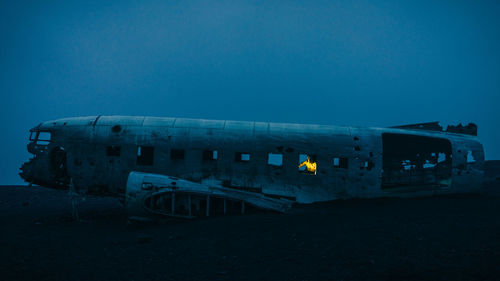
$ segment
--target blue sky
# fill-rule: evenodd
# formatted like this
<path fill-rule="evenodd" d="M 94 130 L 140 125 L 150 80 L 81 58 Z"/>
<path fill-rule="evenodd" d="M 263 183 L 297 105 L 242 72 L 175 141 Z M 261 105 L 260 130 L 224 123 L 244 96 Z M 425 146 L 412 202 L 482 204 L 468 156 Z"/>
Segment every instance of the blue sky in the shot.
<path fill-rule="evenodd" d="M 3 1 L 0 5 L 0 100 L 4 108 L 0 112 L 3 136 L 1 141 L 0 184 L 22 183 L 17 174 L 19 166 L 30 157 L 26 150 L 28 129 L 43 121 L 65 117 L 93 115 L 139 115 L 365 126 L 387 126 L 419 122 L 440 121 L 445 125 L 473 121 L 479 125 L 479 136 L 484 145 L 487 159 L 500 159 L 500 51 L 500 1 L 315 1 L 126 1 L 37 1 Z"/>

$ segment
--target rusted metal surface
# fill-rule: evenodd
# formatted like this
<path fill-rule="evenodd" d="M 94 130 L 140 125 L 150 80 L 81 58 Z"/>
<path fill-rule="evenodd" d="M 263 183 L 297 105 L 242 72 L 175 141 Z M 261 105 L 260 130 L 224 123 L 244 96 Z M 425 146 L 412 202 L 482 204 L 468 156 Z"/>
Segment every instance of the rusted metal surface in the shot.
<path fill-rule="evenodd" d="M 314 125 L 150 117 L 104 116 L 90 116 L 55 120 L 42 123 L 31 130 L 32 134 L 28 149 L 35 156 L 23 165 L 21 175 L 27 182 L 57 188 L 67 188 L 71 178 L 78 193 L 125 197 L 129 174 L 134 171 L 173 177 L 195 184 L 199 187 L 240 190 L 274 198 L 283 198 L 300 203 L 308 203 L 346 198 L 364 198 L 394 196 L 412 196 L 472 192 L 477 192 L 483 176 L 484 155 L 482 146 L 473 134 L 460 133 L 456 130 L 446 131 L 401 126 L 397 128 L 367 128 Z M 297 167 L 304 161 L 301 157 L 311 157 L 316 165 L 315 173 L 304 172 Z M 44 133 L 50 133 L 50 140 L 44 143 L 36 137 Z M 468 131 L 474 131 L 475 126 L 467 125 Z M 271 155 L 279 163 L 270 163 Z"/>

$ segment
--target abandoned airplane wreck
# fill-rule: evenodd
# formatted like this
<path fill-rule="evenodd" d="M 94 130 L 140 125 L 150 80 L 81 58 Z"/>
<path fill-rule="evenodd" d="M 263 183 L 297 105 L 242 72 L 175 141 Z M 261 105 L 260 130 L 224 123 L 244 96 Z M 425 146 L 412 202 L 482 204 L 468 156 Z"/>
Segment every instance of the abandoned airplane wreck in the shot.
<path fill-rule="evenodd" d="M 42 123 L 32 129 L 27 150 L 35 156 L 21 167 L 21 177 L 29 183 L 59 189 L 71 189 L 82 195 L 114 196 L 123 200 L 132 217 L 165 216 L 187 218 L 244 212 L 252 208 L 285 212 L 295 203 L 309 203 L 349 198 L 399 197 L 478 192 L 482 182 L 484 157 L 483 148 L 477 138 L 477 128 L 474 124 L 449 126 L 445 130 L 436 122 L 385 128 L 365 128 L 316 125 L 186 119 L 178 118 L 107 116 L 93 116 L 62 119 Z"/>

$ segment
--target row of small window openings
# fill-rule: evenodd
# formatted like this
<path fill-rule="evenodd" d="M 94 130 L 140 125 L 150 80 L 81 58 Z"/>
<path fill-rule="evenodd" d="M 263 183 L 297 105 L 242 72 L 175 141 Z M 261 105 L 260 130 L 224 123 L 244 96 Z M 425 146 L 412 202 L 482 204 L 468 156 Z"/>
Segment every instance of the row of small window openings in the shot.
<path fill-rule="evenodd" d="M 154 161 L 154 147 L 148 146 L 138 146 L 137 151 L 137 165 L 153 165 Z M 283 166 L 283 154 L 275 153 L 268 153 L 268 165 L 275 166 Z M 348 169 L 348 158 L 340 157 L 333 157 L 333 168 L 341 168 Z M 205 150 L 203 153 L 203 161 L 212 161 L 218 159 L 218 150 Z M 250 153 L 240 152 L 235 152 L 235 162 L 248 162 L 252 159 Z M 174 160 L 183 160 L 185 157 L 185 150 L 179 149 L 171 149 L 170 157 Z M 107 156 L 114 156 L 119 157 L 121 153 L 121 146 L 107 146 Z M 299 154 L 299 162 L 305 161 L 308 156 L 311 160 L 317 157 L 304 154 Z"/>

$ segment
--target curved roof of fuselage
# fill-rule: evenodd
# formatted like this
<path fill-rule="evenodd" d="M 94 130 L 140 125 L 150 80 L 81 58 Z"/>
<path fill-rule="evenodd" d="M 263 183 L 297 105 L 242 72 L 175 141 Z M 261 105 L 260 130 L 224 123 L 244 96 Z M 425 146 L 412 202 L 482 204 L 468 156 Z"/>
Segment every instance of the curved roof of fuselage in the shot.
<path fill-rule="evenodd" d="M 360 130 L 375 131 L 393 133 L 402 133 L 445 138 L 460 138 L 473 140 L 477 140 L 476 136 L 445 132 L 408 129 L 369 127 L 342 126 L 330 125 L 304 124 L 263 122 L 247 121 L 219 120 L 161 117 L 138 116 L 87 116 L 83 117 L 77 117 L 65 118 L 44 122 L 32 129 L 47 130 L 54 128 L 81 126 L 112 126 L 116 125 L 129 126 L 162 127 L 171 128 L 197 128 L 227 130 L 255 131 L 282 132 L 312 133 L 319 134 L 332 134 L 351 135 L 354 130 Z"/>

